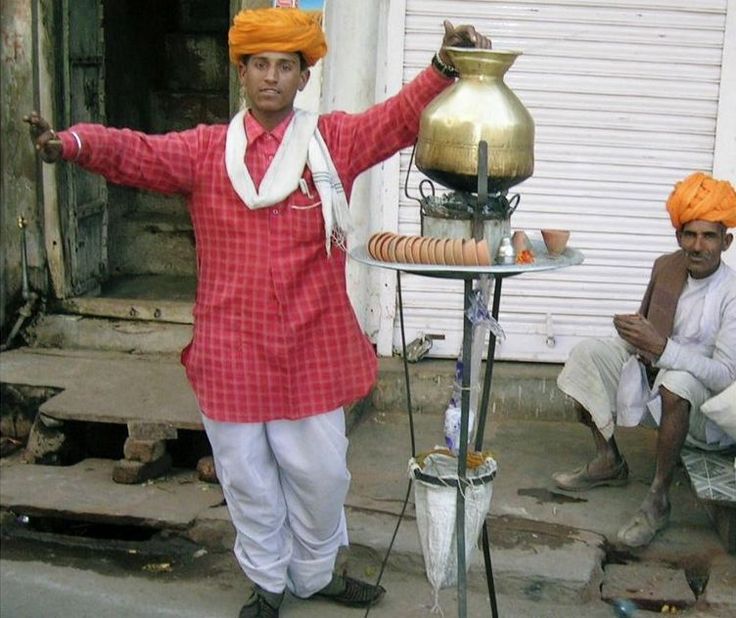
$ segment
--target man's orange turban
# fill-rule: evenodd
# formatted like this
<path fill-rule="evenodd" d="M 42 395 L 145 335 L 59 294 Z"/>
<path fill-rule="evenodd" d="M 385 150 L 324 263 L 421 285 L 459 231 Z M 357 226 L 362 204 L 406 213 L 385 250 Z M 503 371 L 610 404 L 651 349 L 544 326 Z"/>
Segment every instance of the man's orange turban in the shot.
<path fill-rule="evenodd" d="M 736 227 L 736 193 L 729 181 L 713 179 L 710 175 L 700 172 L 695 172 L 683 180 L 676 183 L 666 205 L 673 226 L 677 229 L 681 229 L 683 225 L 691 221 L 700 220 L 723 223 L 727 228 Z"/>
<path fill-rule="evenodd" d="M 301 53 L 309 66 L 313 65 L 327 53 L 327 47 L 320 17 L 322 13 L 286 8 L 269 8 L 265 9 L 243 10 L 236 15 L 228 35 L 230 61 L 236 65 L 242 56 L 265 52 L 280 52 Z"/>

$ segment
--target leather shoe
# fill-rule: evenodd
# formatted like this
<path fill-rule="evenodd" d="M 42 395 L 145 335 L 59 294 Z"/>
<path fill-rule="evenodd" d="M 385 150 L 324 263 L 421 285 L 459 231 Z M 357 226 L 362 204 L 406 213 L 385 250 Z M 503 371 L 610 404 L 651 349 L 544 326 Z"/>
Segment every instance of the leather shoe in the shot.
<path fill-rule="evenodd" d="M 650 513 L 641 509 L 618 531 L 617 537 L 619 542 L 629 547 L 642 547 L 647 545 L 651 542 L 658 532 L 664 528 L 669 524 L 671 508 L 668 506 L 667 511 L 661 516 L 657 518 L 653 517 Z"/>
<path fill-rule="evenodd" d="M 629 471 L 628 466 L 625 460 L 622 458 L 612 471 L 603 475 L 595 475 L 590 473 L 588 464 L 570 473 L 558 473 L 553 475 L 553 480 L 559 488 L 568 491 L 585 491 L 600 486 L 618 486 L 625 485 L 628 481 Z"/>
<path fill-rule="evenodd" d="M 322 599 L 329 600 L 350 607 L 362 608 L 371 606 L 377 603 L 384 595 L 386 591 L 382 586 L 378 586 L 361 581 L 345 575 L 340 575 L 334 574 L 331 582 L 323 589 L 308 598 L 313 599 Z"/>
<path fill-rule="evenodd" d="M 241 609 L 239 614 L 239 618 L 279 618 L 279 607 L 283 598 L 284 594 L 273 593 L 263 590 L 258 586 L 254 586 L 251 595 L 246 603 Z"/>

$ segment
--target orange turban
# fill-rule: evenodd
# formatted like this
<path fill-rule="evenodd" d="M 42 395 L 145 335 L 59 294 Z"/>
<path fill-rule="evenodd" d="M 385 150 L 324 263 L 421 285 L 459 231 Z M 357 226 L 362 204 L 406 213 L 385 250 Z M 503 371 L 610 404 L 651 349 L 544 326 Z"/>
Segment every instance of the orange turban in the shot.
<path fill-rule="evenodd" d="M 695 172 L 683 180 L 676 183 L 666 205 L 673 226 L 679 230 L 685 224 L 691 221 L 700 220 L 723 223 L 727 228 L 736 227 L 736 193 L 729 181 L 713 179 L 710 175 L 700 172 Z"/>
<path fill-rule="evenodd" d="M 230 61 L 236 65 L 242 56 L 265 52 L 278 52 L 301 53 L 309 66 L 313 65 L 327 53 L 327 47 L 321 23 L 321 12 L 286 8 L 269 8 L 265 9 L 243 10 L 236 15 L 228 34 Z"/>

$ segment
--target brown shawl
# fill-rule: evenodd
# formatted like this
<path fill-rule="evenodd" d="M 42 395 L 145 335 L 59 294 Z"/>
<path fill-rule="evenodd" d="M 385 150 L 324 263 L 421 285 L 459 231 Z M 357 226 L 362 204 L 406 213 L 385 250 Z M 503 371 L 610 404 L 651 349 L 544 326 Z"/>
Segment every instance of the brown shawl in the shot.
<path fill-rule="evenodd" d="M 659 257 L 654 263 L 651 273 L 650 280 L 642 301 L 639 312 L 650 321 L 658 332 L 665 337 L 669 337 L 672 331 L 676 307 L 687 280 L 686 262 L 682 249 L 675 252 Z"/>

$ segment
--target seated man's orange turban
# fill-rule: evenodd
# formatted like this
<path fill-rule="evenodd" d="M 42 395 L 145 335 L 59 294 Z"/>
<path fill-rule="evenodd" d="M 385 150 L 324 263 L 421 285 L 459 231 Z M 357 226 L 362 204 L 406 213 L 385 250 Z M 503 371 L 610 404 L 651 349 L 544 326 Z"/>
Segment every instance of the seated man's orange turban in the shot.
<path fill-rule="evenodd" d="M 736 227 L 736 192 L 728 181 L 714 179 L 709 175 L 699 171 L 676 183 L 666 205 L 673 226 L 678 230 L 689 221 L 700 220 L 723 223 L 727 228 Z"/>
<path fill-rule="evenodd" d="M 236 65 L 242 56 L 265 52 L 278 52 L 301 53 L 310 67 L 327 54 L 327 47 L 319 13 L 286 8 L 269 8 L 267 9 L 243 10 L 236 15 L 228 35 L 230 61 Z"/>

